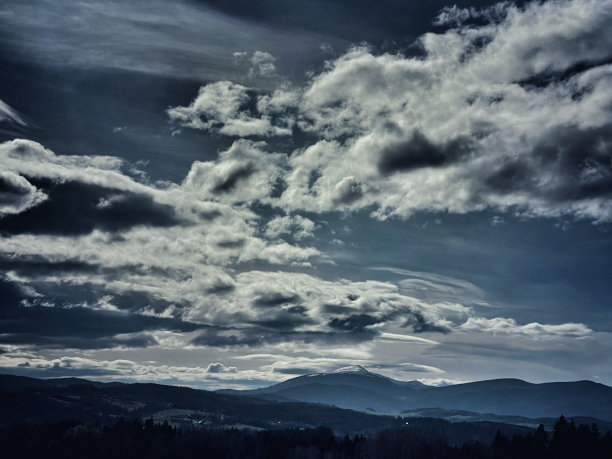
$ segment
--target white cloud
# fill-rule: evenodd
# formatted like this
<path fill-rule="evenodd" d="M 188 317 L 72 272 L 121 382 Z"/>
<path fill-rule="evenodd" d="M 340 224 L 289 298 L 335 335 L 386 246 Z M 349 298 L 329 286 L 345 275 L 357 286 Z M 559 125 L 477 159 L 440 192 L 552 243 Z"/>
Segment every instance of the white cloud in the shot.
<path fill-rule="evenodd" d="M 238 371 L 239 370 L 235 367 L 227 367 L 221 363 L 216 362 L 209 364 L 206 368 L 206 372 L 211 373 L 237 373 Z"/>
<path fill-rule="evenodd" d="M 23 118 L 17 111 L 1 100 L 0 101 L 0 122 L 8 122 L 22 126 L 27 126 L 26 122 Z"/>
<path fill-rule="evenodd" d="M 275 64 L 276 58 L 271 54 L 267 52 L 261 51 L 255 51 L 251 58 L 251 67 L 249 70 L 249 74 L 251 77 L 258 76 L 267 77 L 271 77 L 276 75 L 276 69 Z"/>
<path fill-rule="evenodd" d="M 41 203 L 47 199 L 47 195 L 29 182 L 27 179 L 11 171 L 5 170 L 0 170 L 0 218 L 4 215 L 17 214 L 22 212 Z"/>
<path fill-rule="evenodd" d="M 571 217 L 602 222 L 612 220 L 612 204 L 606 191 L 612 182 L 609 158 L 611 144 L 612 65 L 606 63 L 612 43 L 612 1 L 575 0 L 528 4 L 523 9 L 506 2 L 484 10 L 444 9 L 437 22 L 456 25 L 442 33 L 427 33 L 419 39 L 425 56 L 409 57 L 399 54 L 375 55 L 368 47 L 356 47 L 330 62 L 303 87 L 292 88 L 285 85 L 269 95 L 239 93 L 256 108 L 254 112 L 219 120 L 218 130 L 238 135 L 234 118 L 263 123 L 249 133 L 265 136 L 300 129 L 315 138 L 291 153 L 283 178 L 288 186 L 274 204 L 290 211 L 320 211 L 371 209 L 374 216 L 383 219 L 393 216 L 405 218 L 419 211 L 463 213 L 491 208 L 499 212 L 513 211 L 524 216 Z M 474 25 L 466 23 L 475 18 L 486 24 Z M 234 99 L 228 96 L 228 108 Z"/>
<path fill-rule="evenodd" d="M 266 237 L 273 238 L 277 238 L 282 235 L 290 235 L 296 239 L 300 239 L 312 237 L 316 226 L 312 220 L 299 215 L 287 216 L 274 217 L 267 223 L 265 233 Z"/>
<path fill-rule="evenodd" d="M 245 75 L 236 70 L 234 54 L 235 50 L 253 52 L 259 47 L 280 58 L 286 57 L 299 62 L 318 48 L 322 39 L 335 43 L 340 40 L 295 29 L 266 27 L 249 20 L 242 20 L 236 15 L 224 14 L 215 8 L 188 0 L 177 0 L 169 3 L 163 0 L 135 0 L 128 2 L 97 0 L 82 2 L 71 0 L 32 0 L 25 2 L 18 0 L 5 0 L 2 4 L 4 14 L 0 15 L 0 28 L 7 33 L 2 45 L 7 49 L 19 42 L 19 49 L 14 52 L 38 62 L 82 67 L 109 68 L 149 73 L 183 79 L 214 81 L 234 75 L 237 79 Z M 31 14 L 33 10 L 45 11 L 44 15 Z M 257 81 L 265 81 L 268 77 L 257 76 Z"/>
<path fill-rule="evenodd" d="M 552 339 L 564 337 L 575 338 L 584 338 L 592 335 L 593 331 L 585 325 L 581 323 L 568 323 L 555 325 L 549 324 L 542 324 L 535 322 L 523 325 L 519 325 L 514 319 L 497 317 L 496 318 L 488 319 L 481 317 L 472 317 L 459 327 L 460 330 L 470 332 L 482 332 L 502 335 L 523 337 L 533 339 Z"/>
<path fill-rule="evenodd" d="M 467 212 L 491 208 L 500 213 L 514 211 L 525 216 L 571 217 L 612 222 L 610 151 L 612 143 L 612 66 L 604 62 L 612 45 L 612 1 L 573 0 L 529 4 L 524 10 L 508 4 L 485 11 L 445 9 L 437 21 L 456 27 L 439 34 L 427 34 L 420 39 L 424 54 L 416 58 L 393 53 L 378 55 L 366 47 L 355 47 L 331 62 L 301 88 L 285 84 L 265 94 L 226 80 L 204 85 L 190 105 L 168 109 L 168 116 L 179 125 L 235 137 L 284 136 L 301 129 L 307 143 L 293 151 L 275 151 L 265 143 L 239 138 L 214 161 L 195 161 L 181 184 L 151 184 L 136 168 L 113 156 L 61 156 L 34 142 L 18 139 L 0 144 L 1 213 L 18 214 L 45 202 L 45 190 L 33 186 L 34 179 L 46 179 L 55 183 L 78 182 L 146 196 L 176 213 L 176 224 L 168 226 L 138 225 L 114 232 L 97 229 L 78 236 L 18 234 L 0 237 L 0 254 L 15 260 L 43 260 L 51 263 L 80 262 L 95 266 L 95 272 L 70 271 L 9 278 L 23 287 L 83 286 L 101 298 L 81 307 L 119 311 L 115 297 L 140 292 L 151 302 L 130 313 L 233 327 L 215 336 L 155 332 L 154 341 L 159 348 L 255 346 L 258 350 L 280 347 L 291 356 L 257 370 L 240 370 L 229 361 L 194 367 L 144 365 L 126 361 L 28 360 L 32 364 L 115 369 L 119 375 L 152 380 L 212 378 L 267 378 L 297 368 L 330 368 L 356 362 L 373 363 L 371 345 L 426 349 L 444 345 L 446 335 L 438 332 L 483 336 L 493 334 L 541 342 L 583 342 L 595 332 L 582 323 L 520 325 L 513 318 L 479 318 L 473 306 L 485 295 L 477 286 L 459 279 L 411 271 L 393 271 L 402 278 L 394 282 L 327 280 L 315 273 L 284 272 L 328 260 L 311 242 L 317 224 L 299 213 L 370 209 L 376 218 L 407 217 L 418 211 Z M 250 59 L 255 77 L 275 76 L 274 56 L 257 51 Z M 441 367 L 404 362 L 404 370 L 439 372 Z M 90 204 L 99 212 L 113 207 L 116 198 L 106 197 Z M 253 210 L 255 202 L 271 206 L 274 217 L 262 217 Z M 327 353 L 325 360 L 294 359 L 298 352 Z M 492 21 L 482 26 L 466 25 L 475 17 Z M 0 117 L 12 112 L 0 104 Z M 238 52 L 232 57 L 245 60 L 249 55 Z M 32 290 L 33 304 L 41 295 Z M 491 224 L 504 222 L 500 215 Z"/>
<path fill-rule="evenodd" d="M 197 161 L 193 163 L 182 186 L 184 190 L 212 200 L 232 203 L 245 202 L 250 203 L 259 200 L 266 200 L 271 194 L 274 184 L 282 175 L 287 159 L 283 154 L 268 153 L 263 150 L 265 143 L 261 142 L 253 142 L 241 139 L 234 142 L 229 149 L 220 153 L 218 161 L 201 162 Z"/>
<path fill-rule="evenodd" d="M 288 135 L 292 132 L 286 128 L 272 125 L 270 118 L 266 114 L 255 117 L 251 116 L 247 104 L 250 99 L 245 86 L 227 81 L 220 81 L 201 87 L 197 98 L 187 107 L 180 106 L 168 109 L 169 118 L 184 127 L 218 132 L 223 135 L 243 137 L 254 136 Z"/>
<path fill-rule="evenodd" d="M 209 389 L 216 387 L 244 387 L 244 380 L 260 381 L 262 385 L 270 382 L 283 380 L 283 376 L 270 372 L 254 370 L 239 370 L 235 367 L 227 367 L 219 363 L 212 363 L 204 367 L 160 364 L 156 362 L 140 363 L 129 359 L 99 360 L 88 357 L 63 356 L 55 358 L 47 358 L 36 353 L 24 352 L 15 349 L 10 352 L 0 356 L 0 368 L 10 369 L 20 366 L 32 371 L 37 375 L 53 376 L 70 374 L 80 377 L 98 379 L 137 382 L 179 383 L 196 387 L 205 387 Z"/>
<path fill-rule="evenodd" d="M 58 155 L 36 142 L 22 139 L 15 139 L 0 144 L 0 160 L 4 169 L 20 175 L 35 178 L 48 178 L 59 182 L 76 181 L 126 191 L 143 192 L 152 191 L 148 187 L 135 181 L 135 180 L 121 172 L 126 165 L 124 161 L 116 157 L 104 156 L 78 156 Z"/>
<path fill-rule="evenodd" d="M 433 340 L 428 339 L 420 337 L 409 335 L 405 335 L 394 333 L 390 333 L 384 332 L 380 335 L 382 339 L 393 341 L 407 342 L 421 344 L 440 344 Z"/>

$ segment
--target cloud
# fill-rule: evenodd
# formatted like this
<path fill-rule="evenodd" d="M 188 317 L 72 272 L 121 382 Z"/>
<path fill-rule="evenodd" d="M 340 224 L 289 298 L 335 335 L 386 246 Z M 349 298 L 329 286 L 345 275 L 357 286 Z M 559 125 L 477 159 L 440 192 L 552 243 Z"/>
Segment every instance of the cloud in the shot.
<path fill-rule="evenodd" d="M 592 335 L 593 331 L 583 324 L 579 323 L 568 323 L 556 325 L 546 324 L 542 324 L 535 322 L 523 325 L 519 325 L 514 319 L 497 317 L 497 318 L 488 319 L 480 317 L 471 317 L 465 323 L 461 325 L 460 330 L 471 332 L 475 331 L 496 334 L 521 337 L 533 339 L 552 339 L 564 337 L 577 338 L 585 338 Z"/>
<path fill-rule="evenodd" d="M 493 210 L 496 224 L 509 212 L 524 217 L 576 218 L 596 222 L 612 222 L 612 96 L 611 37 L 612 1 L 573 0 L 515 6 L 507 3 L 485 10 L 446 8 L 437 19 L 440 30 L 420 37 L 414 54 L 385 53 L 366 46 L 354 47 L 312 72 L 305 83 L 282 81 L 283 59 L 272 46 L 269 53 L 228 43 L 212 54 L 223 53 L 222 67 L 251 66 L 253 79 L 230 81 L 226 73 L 186 71 L 207 80 L 191 103 L 168 109 L 167 114 L 175 125 L 230 138 L 214 160 L 195 160 L 181 182 L 152 182 L 137 165 L 115 157 L 56 153 L 35 142 L 21 139 L 0 143 L 0 253 L 3 345 L 51 350 L 56 358 L 59 348 L 128 352 L 131 348 L 215 350 L 208 366 L 165 367 L 113 361 L 68 362 L 41 357 L 41 371 L 99 371 L 99 365 L 108 365 L 110 373 L 159 380 L 211 378 L 268 378 L 310 369 L 349 365 L 359 358 L 368 364 L 384 355 L 407 371 L 440 372 L 458 352 L 426 354 L 457 336 L 545 343 L 585 341 L 595 333 L 583 323 L 526 323 L 503 317 L 479 317 L 486 295 L 478 286 L 460 279 L 423 272 L 388 270 L 399 277 L 383 282 L 368 280 L 367 273 L 354 274 L 360 281 L 346 279 L 316 245 L 324 230 L 317 226 L 326 212 L 370 212 L 375 219 L 405 218 L 422 211 L 460 213 Z M 157 45 L 176 51 L 174 40 L 134 40 L 159 36 L 157 31 L 197 26 L 203 17 L 179 1 L 179 17 L 160 18 L 158 11 L 137 21 L 132 7 L 94 2 L 77 7 L 92 9 L 85 25 L 97 18 L 148 30 L 152 33 L 119 32 L 117 39 L 126 41 L 118 56 L 139 56 L 134 68 L 176 75 L 189 64 L 160 70 L 154 54 L 142 53 L 142 47 L 167 55 Z M 292 355 L 263 370 L 243 370 L 224 357 L 235 352 L 285 352 Z M 73 20 L 49 15 L 52 30 Z M 187 64 L 202 56 L 182 48 Z M 81 63 L 91 58 L 79 53 L 69 58 Z M 419 361 L 420 352 L 433 361 L 430 367 Z M 337 358 L 315 362 L 312 355 L 326 355 Z M 41 29 L 38 16 L 26 30 Z M 66 49 L 74 49 L 75 37 L 69 36 Z M 257 89 L 262 80 L 277 88 Z M 0 117 L 12 113 L 0 104 Z M 103 65 L 126 66 L 112 59 Z"/>
<path fill-rule="evenodd" d="M 254 136 L 288 135 L 292 132 L 288 129 L 272 125 L 269 117 L 265 115 L 252 116 L 248 106 L 250 99 L 247 87 L 227 81 L 220 81 L 201 87 L 197 98 L 188 107 L 176 107 L 168 109 L 168 115 L 172 121 L 177 122 L 180 126 L 216 132 L 223 135 L 243 137 Z"/>
<path fill-rule="evenodd" d="M 150 184 L 138 174 L 130 176 L 134 168 L 117 158 L 102 156 L 59 156 L 35 142 L 18 139 L 0 144 L 0 157 L 6 172 L 2 174 L 26 189 L 26 204 L 41 201 L 42 195 L 26 185 L 26 181 L 36 182 L 54 197 L 24 213 L 26 208 L 20 206 L 21 213 L 8 220 L 0 221 L 6 230 L 18 234 L 0 242 L 4 249 L 15 253 L 36 254 L 27 245 L 48 256 L 69 259 L 74 256 L 81 261 L 99 263 L 102 256 L 113 265 L 141 263 L 145 265 L 180 266 L 182 260 L 174 257 L 180 252 L 198 247 L 183 259 L 193 259 L 193 253 L 200 253 L 209 263 L 226 264 L 230 262 L 264 259 L 279 263 L 302 263 L 320 253 L 314 248 L 269 242 L 258 236 L 257 215 L 239 204 L 256 198 L 255 189 L 262 201 L 274 191 L 269 179 L 279 175 L 285 161 L 285 155 L 267 153 L 261 149 L 263 144 L 240 140 L 220 155 L 221 160 L 216 162 L 195 162 L 182 184 Z M 23 232 L 63 235 L 83 235 L 83 239 L 31 237 Z M 232 229 L 231 245 L 223 235 L 227 228 Z M 73 212 L 64 219 L 56 218 L 67 212 Z M 120 239 L 110 235 L 122 231 Z M 139 247 L 149 244 L 144 253 Z M 204 233 L 199 225 L 204 225 Z"/>
<path fill-rule="evenodd" d="M 358 365 L 362 366 L 371 371 L 383 371 L 383 373 L 392 370 L 400 376 L 402 372 L 419 373 L 442 373 L 443 371 L 435 367 L 413 363 L 401 362 L 390 364 L 381 364 L 370 359 L 354 359 L 322 357 L 310 357 L 275 355 L 260 357 L 266 359 L 274 360 L 274 363 L 260 366 L 262 370 L 288 375 L 297 375 L 321 373 L 334 371 L 343 367 L 350 367 Z"/>
<path fill-rule="evenodd" d="M 187 332 L 201 329 L 202 325 L 192 324 L 180 320 L 151 317 L 93 308 L 89 305 L 62 307 L 51 304 L 37 306 L 17 307 L 6 303 L 0 312 L 0 322 L 3 332 L 1 341 L 6 344 L 37 346 L 41 348 L 77 349 L 143 348 L 159 344 L 153 332 L 161 330 L 168 330 L 176 332 Z"/>
<path fill-rule="evenodd" d="M 399 370 L 408 372 L 431 373 L 444 373 L 444 371 L 436 367 L 425 365 L 410 363 L 399 363 L 397 366 Z"/>
<path fill-rule="evenodd" d="M 397 144 L 386 147 L 381 153 L 381 157 L 378 166 L 381 173 L 386 174 L 401 171 L 421 168 L 426 167 L 435 167 L 442 166 L 446 163 L 455 161 L 459 159 L 464 155 L 468 154 L 470 150 L 470 144 L 468 139 L 457 138 L 442 146 L 433 145 L 420 131 L 415 130 L 407 141 L 400 142 Z"/>
<path fill-rule="evenodd" d="M 366 46 L 355 47 L 333 60 L 301 87 L 280 86 L 272 95 L 241 92 L 248 109 L 219 122 L 219 131 L 228 130 L 237 136 L 233 119 L 257 120 L 263 123 L 260 137 L 291 128 L 305 134 L 305 144 L 291 152 L 282 179 L 286 186 L 272 204 L 287 211 L 319 212 L 369 209 L 376 218 L 407 217 L 421 211 L 464 213 L 492 209 L 498 212 L 513 212 L 526 217 L 569 217 L 600 222 L 612 221 L 610 149 L 612 145 L 612 120 L 611 101 L 612 73 L 609 51 L 612 41 L 612 1 L 575 0 L 527 4 L 521 8 L 507 2 L 485 9 L 446 8 L 438 17 L 437 24 L 447 26 L 443 32 L 425 34 L 418 39 L 422 55 L 377 54 Z M 212 90 L 215 83 L 202 88 L 200 93 Z"/>
<path fill-rule="evenodd" d="M 267 52 L 259 51 L 255 51 L 252 56 L 250 61 L 252 66 L 249 70 L 249 76 L 254 77 L 252 76 L 272 77 L 276 75 L 276 69 L 275 64 L 276 58 Z"/>
<path fill-rule="evenodd" d="M 406 294 L 418 297 L 428 301 L 449 302 L 457 302 L 465 304 L 476 304 L 480 306 L 484 304 L 483 299 L 486 295 L 482 289 L 470 282 L 461 279 L 434 273 L 422 272 L 389 267 L 370 267 L 369 269 L 375 271 L 385 271 L 396 275 L 402 277 L 397 283 Z"/>
<path fill-rule="evenodd" d="M 300 240 L 306 238 L 313 237 L 313 232 L 316 227 L 315 223 L 309 219 L 296 214 L 292 216 L 282 216 L 271 219 L 271 220 L 267 222 L 265 236 L 273 239 L 278 238 L 282 235 L 289 235 L 295 239 Z"/>
<path fill-rule="evenodd" d="M 83 3 L 72 0 L 60 0 L 51 3 L 45 0 L 34 0 L 26 4 L 17 0 L 8 0 L 3 3 L 3 14 L 0 18 L 0 27 L 7 33 L 2 39 L 2 47 L 19 58 L 45 64 L 60 64 L 76 68 L 83 67 L 103 69 L 109 68 L 140 72 L 180 79 L 213 81 L 235 77 L 247 77 L 235 67 L 233 52 L 240 50 L 256 55 L 259 48 L 265 49 L 277 57 L 299 62 L 318 48 L 322 39 L 335 43 L 340 40 L 310 33 L 294 28 L 263 27 L 255 22 L 224 14 L 201 2 L 179 0 L 170 4 L 161 0 L 138 0 L 131 2 L 93 0 Z M 251 82 L 266 82 L 270 68 L 265 56 L 255 63 L 257 73 Z M 31 8 L 47 11 L 43 16 L 31 15 Z M 71 9 L 72 15 L 64 14 L 67 9 Z"/>
<path fill-rule="evenodd" d="M 286 163 L 286 156 L 282 154 L 269 153 L 264 150 L 266 144 L 262 142 L 255 142 L 241 139 L 234 142 L 230 148 L 220 153 L 218 161 L 194 162 L 183 183 L 183 190 L 200 193 L 212 200 L 231 203 L 246 202 L 250 203 L 258 200 L 265 201 L 273 194 L 276 181 L 281 177 Z"/>
<path fill-rule="evenodd" d="M 28 125 L 23 118 L 17 111 L 1 100 L 0 101 L 0 122 L 7 122 L 24 127 Z"/>
<path fill-rule="evenodd" d="M 29 179 L 48 179 L 56 182 L 77 181 L 98 186 L 112 188 L 117 190 L 139 192 L 150 192 L 150 188 L 140 183 L 122 171 L 128 165 L 118 157 L 102 156 L 80 156 L 58 155 L 36 142 L 23 139 L 15 139 L 0 144 L 0 158 L 4 169 Z"/>
<path fill-rule="evenodd" d="M 206 368 L 206 372 L 211 373 L 235 373 L 239 370 L 235 367 L 227 367 L 221 363 L 210 363 Z"/>
<path fill-rule="evenodd" d="M 63 377 L 68 376 L 99 379 L 110 381 L 114 380 L 136 382 L 180 383 L 197 387 L 205 386 L 209 389 L 219 386 L 226 388 L 233 386 L 243 388 L 245 381 L 263 384 L 275 381 L 280 381 L 283 377 L 272 373 L 253 370 L 239 370 L 235 367 L 226 367 L 219 363 L 213 363 L 205 367 L 160 364 L 156 362 L 140 363 L 128 359 L 100 360 L 87 357 L 77 357 L 63 356 L 55 358 L 50 358 L 29 352 L 24 352 L 18 349 L 13 349 L 0 357 L 0 367 L 15 374 L 38 377 Z"/>
<path fill-rule="evenodd" d="M 252 98 L 249 93 L 249 89 L 244 86 L 227 81 L 220 81 L 201 87 L 197 98 L 187 107 L 174 107 L 167 110 L 169 118 L 183 127 L 215 132 L 226 136 L 241 137 L 258 136 L 262 137 L 291 135 L 291 129 L 287 126 L 273 125 L 270 115 L 266 113 L 254 113 L 251 102 Z M 278 102 L 272 99 L 267 99 L 267 108 L 277 108 Z"/>
<path fill-rule="evenodd" d="M 39 188 L 45 190 L 46 194 L 33 187 L 33 196 L 29 196 L 29 207 L 19 209 L 18 215 L 0 220 L 0 231 L 10 234 L 44 234 L 75 235 L 91 233 L 95 229 L 118 231 L 138 225 L 169 227 L 181 223 L 173 207 L 156 203 L 151 195 L 143 193 L 120 192 L 115 189 L 86 184 L 77 181 L 60 183 L 54 183 L 48 180 L 32 180 Z M 23 177 L 17 176 L 24 182 Z"/>
<path fill-rule="evenodd" d="M 18 214 L 38 205 L 47 199 L 47 195 L 31 183 L 25 178 L 11 171 L 4 170 L 0 172 L 0 217 L 8 215 Z"/>
<path fill-rule="evenodd" d="M 394 283 L 342 280 L 330 281 L 306 273 L 274 271 L 269 265 L 300 266 L 325 257 L 314 247 L 303 246 L 301 241 L 312 237 L 316 223 L 299 215 L 273 216 L 264 220 L 249 208 L 255 199 L 272 203 L 270 183 L 287 169 L 287 156 L 264 151 L 265 143 L 238 140 L 215 161 L 194 163 L 182 184 L 151 184 L 126 163 L 113 157 L 60 156 L 32 141 L 16 140 L 0 144 L 0 153 L 10 174 L 19 182 L 30 181 L 46 191 L 48 200 L 0 221 L 5 237 L 0 239 L 0 264 L 10 269 L 10 284 L 35 294 L 15 297 L 4 313 L 4 320 L 27 323 L 28 334 L 12 328 L 4 335 L 3 342 L 51 347 L 102 348 L 160 346 L 160 329 L 175 334 L 173 340 L 197 346 L 228 347 L 298 342 L 311 343 L 367 342 L 377 339 L 389 327 L 406 328 L 418 333 L 446 331 L 467 308 L 457 304 L 422 301 L 404 293 Z M 63 323 L 76 324 L 81 341 L 64 329 Z M 253 269 L 251 262 L 267 263 L 268 270 Z M 85 326 L 91 319 L 99 328 Z M 179 333 L 193 334 L 180 339 Z"/>
<path fill-rule="evenodd" d="M 393 333 L 389 333 L 383 332 L 381 334 L 381 338 L 387 340 L 394 341 L 407 342 L 421 344 L 440 344 L 433 340 L 423 338 L 415 336 L 405 335 Z"/>

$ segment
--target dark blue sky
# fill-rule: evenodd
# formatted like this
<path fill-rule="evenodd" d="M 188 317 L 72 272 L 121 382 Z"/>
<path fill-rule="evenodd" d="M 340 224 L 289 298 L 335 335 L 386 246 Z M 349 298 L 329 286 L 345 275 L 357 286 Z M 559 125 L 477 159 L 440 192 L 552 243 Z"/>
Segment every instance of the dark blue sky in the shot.
<path fill-rule="evenodd" d="M 536 3 L 369 1 L 228 2 L 212 1 L 34 1 L 6 1 L 0 8 L 0 361 L 1 371 L 38 376 L 78 375 L 98 378 L 171 382 L 211 388 L 263 385 L 300 372 L 319 372 L 356 363 L 399 379 L 418 379 L 430 384 L 504 377 L 541 381 L 591 379 L 611 385 L 612 317 L 609 304 L 612 245 L 612 2 L 580 0 Z"/>

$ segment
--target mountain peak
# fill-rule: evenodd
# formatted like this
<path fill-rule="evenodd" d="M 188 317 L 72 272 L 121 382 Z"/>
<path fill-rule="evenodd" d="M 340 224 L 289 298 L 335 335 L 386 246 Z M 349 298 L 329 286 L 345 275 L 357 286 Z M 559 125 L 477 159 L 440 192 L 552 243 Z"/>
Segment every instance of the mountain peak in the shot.
<path fill-rule="evenodd" d="M 330 373 L 351 373 L 368 374 L 372 374 L 362 366 L 360 365 L 353 365 L 351 366 L 350 366 L 339 368 L 332 372 Z"/>

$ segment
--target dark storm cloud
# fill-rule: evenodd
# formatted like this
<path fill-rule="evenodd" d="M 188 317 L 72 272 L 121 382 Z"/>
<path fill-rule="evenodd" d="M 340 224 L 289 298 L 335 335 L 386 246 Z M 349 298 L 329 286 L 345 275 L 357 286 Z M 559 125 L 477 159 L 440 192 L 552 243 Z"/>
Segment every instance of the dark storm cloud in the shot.
<path fill-rule="evenodd" d="M 271 330 L 271 332 L 296 330 L 306 325 L 314 325 L 318 322 L 306 314 L 307 310 L 305 307 L 299 305 L 283 309 L 274 308 L 274 309 L 261 310 L 255 319 L 251 320 L 252 325 L 266 328 Z"/>
<path fill-rule="evenodd" d="M 382 151 L 378 165 L 379 171 L 383 174 L 387 174 L 400 171 L 405 171 L 418 168 L 427 167 L 439 167 L 460 159 L 470 152 L 471 142 L 468 138 L 459 138 L 442 145 L 437 145 L 430 141 L 423 133 L 418 130 L 414 130 L 411 137 L 407 140 L 388 146 Z"/>
<path fill-rule="evenodd" d="M 241 239 L 236 239 L 238 240 L 227 240 L 218 242 L 217 245 L 219 248 L 238 249 L 244 246 L 245 244 L 245 240 Z"/>
<path fill-rule="evenodd" d="M 220 295 L 225 295 L 229 294 L 235 290 L 235 286 L 230 284 L 220 284 L 222 283 L 215 285 L 207 290 L 207 293 L 211 294 Z"/>
<path fill-rule="evenodd" d="M 341 318 L 335 317 L 330 320 L 328 324 L 331 328 L 342 330 L 349 332 L 363 332 L 369 326 L 383 322 L 382 319 L 366 314 L 355 314 L 345 318 Z"/>
<path fill-rule="evenodd" d="M 156 203 L 149 195 L 121 191 L 79 182 L 54 183 L 49 180 L 30 180 L 39 188 L 45 190 L 49 197 L 45 202 L 16 215 L 10 215 L 0 219 L 0 233 L 11 234 L 25 233 L 36 234 L 77 235 L 87 234 L 96 229 L 111 231 L 118 231 L 141 225 L 167 227 L 181 223 L 172 207 Z"/>
<path fill-rule="evenodd" d="M 187 332 L 207 327 L 179 320 L 107 311 L 93 310 L 81 307 L 68 308 L 39 306 L 29 307 L 8 306 L 0 309 L 0 329 L 2 333 L 0 341 L 5 344 L 20 344 L 59 348 L 96 349 L 118 346 L 137 347 L 146 347 L 156 343 L 155 337 L 145 333 L 161 330 L 180 331 Z"/>
<path fill-rule="evenodd" d="M 576 126 L 571 126 L 551 132 L 548 137 L 535 147 L 532 155 L 537 161 L 536 165 L 555 170 L 559 181 L 544 191 L 551 200 L 578 200 L 595 197 L 609 197 L 612 192 L 612 123 L 599 128 L 595 129 L 581 129 Z"/>
<path fill-rule="evenodd" d="M 23 177 L 10 171 L 0 170 L 0 218 L 6 215 L 17 214 L 29 208 L 37 205 L 47 199 L 47 195 L 38 189 L 31 183 Z"/>
<path fill-rule="evenodd" d="M 7 308 L 17 304 L 22 300 L 28 298 L 29 296 L 26 291 L 24 291 L 23 287 L 18 284 L 11 282 L 7 281 L 0 276 L 0 309 Z"/>
<path fill-rule="evenodd" d="M 0 205 L 17 200 L 22 199 L 25 195 L 29 194 L 29 190 L 21 186 L 8 178 L 4 176 L 0 176 Z"/>
<path fill-rule="evenodd" d="M 569 126 L 552 130 L 533 149 L 528 156 L 507 161 L 485 178 L 484 183 L 497 193 L 527 192 L 536 197 L 555 202 L 569 202 L 601 197 L 608 198 L 612 195 L 612 165 L 610 161 L 612 154 L 612 123 L 599 128 L 583 129 L 577 126 Z M 545 171 L 552 177 L 544 182 L 541 178 L 541 171 Z"/>
<path fill-rule="evenodd" d="M 277 330 L 272 334 L 268 328 L 258 327 L 246 327 L 223 330 L 211 328 L 204 331 L 190 342 L 191 344 L 218 347 L 232 347 L 236 346 L 257 347 L 263 345 L 284 343 L 327 344 L 342 344 L 369 341 L 378 336 L 377 332 L 369 330 L 350 332 L 335 330 L 330 332 L 322 331 Z"/>
<path fill-rule="evenodd" d="M 484 183 L 493 190 L 500 192 L 512 192 L 520 190 L 531 191 L 536 185 L 537 176 L 534 175 L 532 170 L 526 161 L 513 160 L 503 164 L 484 179 Z"/>
<path fill-rule="evenodd" d="M 295 330 L 301 326 L 315 324 L 316 322 L 312 319 L 302 314 L 290 312 L 291 311 L 279 311 L 274 313 L 266 315 L 266 317 L 252 321 L 253 325 L 264 327 L 271 330 L 273 332 L 285 330 Z"/>
<path fill-rule="evenodd" d="M 253 305 L 257 307 L 264 307 L 264 308 L 280 306 L 284 304 L 295 304 L 300 302 L 301 298 L 297 295 L 289 295 L 281 293 L 275 292 L 268 292 L 259 295 L 253 302 Z"/>
<path fill-rule="evenodd" d="M 101 271 L 101 266 L 78 261 L 63 261 L 53 262 L 39 256 L 17 258 L 4 254 L 0 254 L 0 272 L 6 272 L 11 271 L 15 273 L 19 276 L 37 278 L 45 276 L 56 276 L 64 274 L 83 274 L 88 275 L 97 273 Z"/>
<path fill-rule="evenodd" d="M 588 70 L 595 69 L 595 68 L 612 64 L 612 56 L 607 58 L 594 61 L 581 61 L 574 64 L 563 70 L 547 70 L 536 74 L 517 82 L 517 84 L 527 88 L 544 88 L 548 86 L 565 82 L 578 75 Z M 581 94 L 577 94 L 574 96 L 578 96 Z"/>
<path fill-rule="evenodd" d="M 424 333 L 431 332 L 444 333 L 448 333 L 451 331 L 448 327 L 441 326 L 431 321 L 426 319 L 421 313 L 417 312 L 412 312 L 405 320 L 403 327 L 411 327 L 415 333 Z"/>
<path fill-rule="evenodd" d="M 348 314 L 354 310 L 354 308 L 350 306 L 333 304 L 325 304 L 322 308 L 324 312 L 332 314 Z"/>
<path fill-rule="evenodd" d="M 237 185 L 241 180 L 249 178 L 254 172 L 254 168 L 250 165 L 245 165 L 244 167 L 238 168 L 230 173 L 226 178 L 219 183 L 214 186 L 212 190 L 215 194 L 225 193 L 229 192 L 236 188 Z"/>
<path fill-rule="evenodd" d="M 369 327 L 378 324 L 383 324 L 392 322 L 395 318 L 403 318 L 404 321 L 401 327 L 410 327 L 414 333 L 426 333 L 430 332 L 441 333 L 450 333 L 450 329 L 437 323 L 430 319 L 426 318 L 424 314 L 418 311 L 397 311 L 378 317 L 367 313 L 353 314 L 343 317 L 332 317 L 328 323 L 329 327 L 336 330 L 341 330 L 351 333 L 359 333 L 372 331 Z"/>

